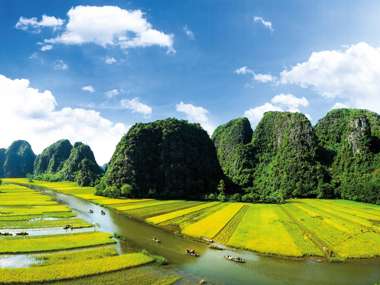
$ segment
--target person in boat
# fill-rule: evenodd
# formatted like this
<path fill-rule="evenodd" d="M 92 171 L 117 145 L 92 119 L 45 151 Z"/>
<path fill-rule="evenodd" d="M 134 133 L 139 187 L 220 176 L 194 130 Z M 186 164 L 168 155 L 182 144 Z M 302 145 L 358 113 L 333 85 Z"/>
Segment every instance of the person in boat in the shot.
<path fill-rule="evenodd" d="M 89 209 L 89 213 L 91 214 L 95 212 L 91 209 Z"/>
<path fill-rule="evenodd" d="M 101 214 L 104 215 L 106 214 L 105 211 L 101 210 Z"/>
<path fill-rule="evenodd" d="M 162 242 L 156 237 L 153 237 L 153 241 L 157 243 L 158 243 Z"/>

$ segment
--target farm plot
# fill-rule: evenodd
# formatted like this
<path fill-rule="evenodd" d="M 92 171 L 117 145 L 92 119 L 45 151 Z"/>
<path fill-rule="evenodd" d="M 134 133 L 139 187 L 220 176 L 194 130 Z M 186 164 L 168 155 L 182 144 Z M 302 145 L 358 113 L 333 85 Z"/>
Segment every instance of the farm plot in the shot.
<path fill-rule="evenodd" d="M 170 203 L 156 204 L 152 206 L 151 206 L 123 211 L 124 212 L 132 216 L 142 218 L 146 218 L 171 212 L 176 211 L 182 209 L 186 209 L 190 207 L 202 204 L 201 202 L 185 201 L 170 201 Z"/>
<path fill-rule="evenodd" d="M 155 260 L 151 257 L 142 253 L 130 253 L 130 254 L 85 260 L 74 262 L 69 262 L 43 266 L 39 266 L 26 268 L 0 269 L 1 283 L 5 284 L 10 283 L 21 283 L 44 282 L 58 280 L 72 279 L 82 277 L 109 272 L 130 268 L 150 263 Z"/>
<path fill-rule="evenodd" d="M 313 244 L 307 240 L 303 240 L 303 235 L 299 232 L 293 232 L 294 236 L 293 236 L 291 231 L 288 230 L 288 224 L 291 224 L 290 219 L 282 213 L 278 205 L 251 205 L 249 209 L 232 235 L 227 244 L 235 247 L 248 249 L 262 253 L 271 254 L 276 254 L 288 256 L 293 256 L 297 257 L 307 255 L 320 255 L 320 254 Z"/>
<path fill-rule="evenodd" d="M 0 238 L 0 254 L 25 253 L 48 251 L 53 251 L 89 247 L 116 243 L 115 242 L 108 233 L 93 232 L 91 233 L 86 233 L 62 235 L 33 237 L 6 237 Z"/>
<path fill-rule="evenodd" d="M 201 237 L 214 238 L 225 226 L 240 210 L 244 205 L 243 203 L 231 203 L 224 208 L 194 223 L 189 225 L 183 229 L 182 233 L 191 236 L 200 238 Z"/>
<path fill-rule="evenodd" d="M 25 229 L 42 228 L 59 227 L 63 227 L 69 224 L 73 229 L 84 228 L 92 227 L 92 225 L 78 218 L 66 219 L 47 220 L 42 218 L 43 219 L 33 219 L 17 221 L 13 220 L 0 220 L 0 229 Z"/>
<path fill-rule="evenodd" d="M 195 212 L 198 212 L 202 210 L 216 205 L 220 203 L 216 202 L 211 202 L 209 203 L 203 203 L 199 205 L 194 206 L 183 209 L 170 212 L 165 214 L 157 215 L 154 216 L 146 219 L 147 222 L 155 224 L 159 224 L 185 216 L 186 216 Z"/>
<path fill-rule="evenodd" d="M 365 225 L 329 212 L 317 208 L 310 205 L 310 201 L 296 200 L 286 204 L 287 210 L 291 211 L 297 223 L 298 223 L 307 230 L 311 238 L 321 242 L 329 251 L 328 255 L 331 257 L 343 258 L 354 257 L 370 257 L 380 255 L 380 235 L 370 229 Z M 351 219 L 357 219 L 355 216 Z M 319 201 L 314 201 L 318 204 Z"/>

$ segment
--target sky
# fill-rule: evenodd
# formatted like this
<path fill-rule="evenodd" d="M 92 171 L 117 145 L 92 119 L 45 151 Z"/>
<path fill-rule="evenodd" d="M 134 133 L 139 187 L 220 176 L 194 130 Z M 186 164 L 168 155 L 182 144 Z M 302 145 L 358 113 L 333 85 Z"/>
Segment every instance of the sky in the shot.
<path fill-rule="evenodd" d="M 88 1 L 37 0 L 33 1 L 1 0 L 0 5 L 0 138 L 0 147 L 6 148 L 16 139 L 28 140 L 37 154 L 58 139 L 67 138 L 72 142 L 81 141 L 90 145 L 99 164 L 108 162 L 119 140 L 133 124 L 174 117 L 198 123 L 211 135 L 217 126 L 237 117 L 248 117 L 254 129 L 266 111 L 303 112 L 315 125 L 330 109 L 346 107 L 363 108 L 380 113 L 380 1 L 358 1 L 350 0 L 324 1 L 224 0 Z"/>

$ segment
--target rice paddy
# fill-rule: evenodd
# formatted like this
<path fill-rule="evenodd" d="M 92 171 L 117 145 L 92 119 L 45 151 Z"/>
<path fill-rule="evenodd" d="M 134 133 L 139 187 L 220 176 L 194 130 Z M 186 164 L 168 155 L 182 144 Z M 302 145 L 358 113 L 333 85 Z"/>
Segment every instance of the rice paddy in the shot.
<path fill-rule="evenodd" d="M 60 204 L 51 197 L 33 189 L 15 184 L 1 184 L 0 190 L 0 284 L 22 284 L 52 282 L 72 282 L 78 278 L 78 282 L 86 282 L 91 279 L 93 284 L 104 284 L 103 280 L 107 280 L 116 282 L 120 276 L 129 276 L 125 279 L 136 280 L 143 277 L 130 268 L 147 265 L 155 261 L 154 257 L 144 253 L 136 252 L 120 254 L 116 247 L 116 241 L 111 233 L 99 232 L 94 228 L 87 232 L 79 232 L 75 230 L 82 228 L 92 228 L 93 225 L 77 217 L 75 212 L 67 206 Z M 100 199 L 97 203 L 103 202 L 108 205 L 118 205 L 126 200 L 116 199 L 110 199 L 96 196 L 92 193 L 93 189 L 80 188 L 78 194 L 94 200 Z M 153 271 L 146 275 L 159 284 L 172 284 L 181 277 L 175 274 L 161 275 L 158 270 Z M 79 187 L 68 184 L 67 191 L 77 191 Z M 149 199 L 129 201 L 129 203 L 149 203 Z M 57 234 L 58 227 L 65 234 Z M 31 233 L 36 230 L 37 234 Z"/>
<path fill-rule="evenodd" d="M 88 199 L 99 204 L 116 210 L 124 214 L 144 220 L 149 223 L 182 233 L 184 236 L 213 239 L 218 242 L 232 247 L 245 249 L 265 254 L 298 257 L 312 256 L 325 258 L 329 260 L 344 260 L 350 258 L 364 258 L 380 256 L 380 206 L 343 200 L 293 199 L 282 205 L 261 204 L 184 201 L 167 201 L 148 199 L 116 199 L 96 196 L 94 188 L 89 187 L 81 188 L 70 182 L 63 182 L 57 183 L 38 181 L 33 181 L 34 185 L 49 188 L 84 199 Z M 18 179 L 17 182 L 27 183 L 25 179 Z"/>

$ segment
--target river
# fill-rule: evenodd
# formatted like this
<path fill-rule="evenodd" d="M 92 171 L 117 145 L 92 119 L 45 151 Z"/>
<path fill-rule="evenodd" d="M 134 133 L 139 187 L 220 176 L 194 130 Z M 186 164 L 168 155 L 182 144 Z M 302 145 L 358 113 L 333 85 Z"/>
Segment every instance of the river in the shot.
<path fill-rule="evenodd" d="M 69 206 L 84 220 L 96 225 L 99 231 L 115 233 L 126 238 L 118 243 L 118 248 L 121 253 L 145 249 L 151 253 L 163 256 L 170 262 L 169 268 L 183 275 L 185 280 L 197 280 L 204 279 L 214 284 L 240 284 L 273 285 L 287 284 L 292 285 L 373 285 L 380 280 L 380 259 L 366 259 L 340 263 L 319 262 L 313 259 L 295 260 L 276 257 L 262 256 L 248 251 L 232 250 L 226 250 L 222 251 L 209 249 L 206 244 L 181 237 L 162 229 L 128 217 L 115 211 L 72 196 L 40 188 L 39 190 L 51 195 L 59 202 Z M 244 264 L 238 264 L 226 260 L 222 257 L 229 254 L 243 256 L 248 261 Z M 202 255 L 198 258 L 188 256 L 184 253 L 186 248 L 193 248 Z M 152 242 L 152 237 L 157 237 L 162 243 Z M 95 212 L 92 214 L 88 213 L 91 208 Z M 105 215 L 101 215 L 101 210 L 105 211 Z"/>

